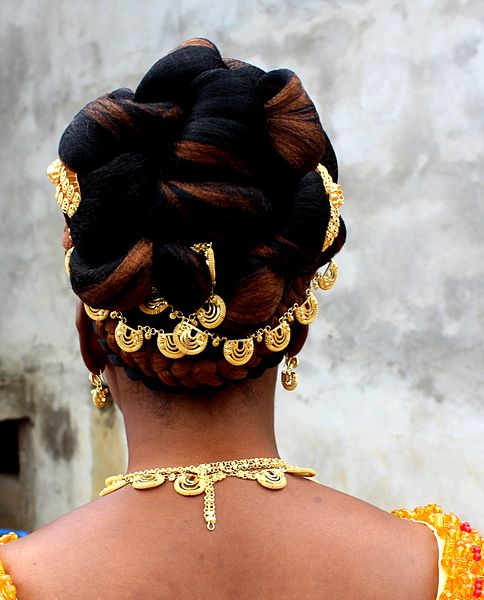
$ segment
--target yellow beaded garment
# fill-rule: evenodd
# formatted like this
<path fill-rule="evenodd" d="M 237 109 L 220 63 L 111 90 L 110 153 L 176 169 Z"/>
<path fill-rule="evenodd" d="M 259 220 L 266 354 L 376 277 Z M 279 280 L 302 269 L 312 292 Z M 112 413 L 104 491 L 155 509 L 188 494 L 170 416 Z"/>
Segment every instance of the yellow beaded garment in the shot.
<path fill-rule="evenodd" d="M 451 513 L 445 513 L 438 505 L 429 505 L 411 510 L 402 509 L 392 512 L 396 517 L 403 518 L 411 521 L 423 523 L 433 530 L 439 544 L 440 555 L 439 574 L 439 588 L 436 600 L 472 600 L 483 597 L 484 571 L 484 563 L 481 556 L 484 541 L 477 531 L 471 527 L 469 523 L 460 521 L 458 517 Z M 17 600 L 16 590 L 11 577 L 5 572 L 0 560 L 0 600 Z M 12 533 L 0 537 L 0 546 L 17 539 L 16 535 Z"/>

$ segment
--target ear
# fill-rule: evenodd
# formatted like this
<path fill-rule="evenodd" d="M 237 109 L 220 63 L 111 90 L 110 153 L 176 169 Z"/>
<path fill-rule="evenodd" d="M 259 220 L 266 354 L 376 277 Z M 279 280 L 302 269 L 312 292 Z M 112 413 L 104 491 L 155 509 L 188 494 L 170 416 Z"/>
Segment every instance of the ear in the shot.
<path fill-rule="evenodd" d="M 79 336 L 80 351 L 84 362 L 89 372 L 97 374 L 104 371 L 106 366 L 107 360 L 106 354 L 100 345 L 96 334 L 93 327 L 93 322 L 86 313 L 82 301 L 77 298 L 76 313 L 76 326 Z"/>

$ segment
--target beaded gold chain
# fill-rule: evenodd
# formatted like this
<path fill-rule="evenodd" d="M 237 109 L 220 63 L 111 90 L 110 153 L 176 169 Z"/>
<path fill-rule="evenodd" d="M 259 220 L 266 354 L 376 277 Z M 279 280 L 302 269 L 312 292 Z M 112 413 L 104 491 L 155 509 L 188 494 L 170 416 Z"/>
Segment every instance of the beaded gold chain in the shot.
<path fill-rule="evenodd" d="M 312 469 L 289 465 L 283 460 L 279 458 L 252 458 L 246 459 L 208 463 L 203 463 L 197 466 L 162 467 L 108 477 L 105 481 L 105 487 L 98 496 L 104 496 L 122 488 L 129 484 L 137 490 L 143 490 L 155 488 L 161 486 L 166 480 L 174 482 L 174 488 L 177 493 L 186 496 L 194 496 L 204 493 L 204 517 L 207 527 L 211 531 L 215 529 L 216 520 L 214 484 L 228 477 L 236 477 L 241 479 L 257 481 L 263 487 L 273 490 L 283 489 L 287 483 L 285 473 L 293 474 L 304 477 L 312 477 L 317 473 Z"/>
<path fill-rule="evenodd" d="M 115 330 L 115 340 L 120 349 L 129 352 L 135 352 L 142 347 L 144 340 L 149 340 L 156 337 L 158 349 L 165 356 L 176 359 L 186 355 L 195 355 L 201 353 L 207 346 L 210 339 L 214 348 L 223 343 L 223 356 L 231 364 L 238 366 L 246 364 L 252 357 L 255 347 L 254 342 L 264 342 L 269 351 L 278 352 L 283 350 L 289 345 L 291 334 L 290 323 L 296 319 L 300 324 L 309 325 L 316 319 L 318 312 L 318 304 L 313 289 L 328 290 L 334 285 L 338 275 L 338 267 L 336 261 L 332 260 L 324 273 L 318 273 L 310 282 L 305 294 L 305 299 L 301 304 L 296 303 L 286 310 L 278 319 L 278 324 L 274 327 L 267 325 L 244 338 L 232 339 L 209 330 L 199 328 L 196 317 L 200 318 L 201 310 L 206 314 L 213 314 L 211 309 L 204 311 L 203 307 L 188 317 L 162 299 L 155 300 L 164 308 L 171 308 L 170 319 L 181 319 L 172 332 L 167 332 L 163 329 L 144 325 L 133 327 L 128 325 L 126 317 L 122 312 L 97 309 L 85 305 L 85 309 L 90 318 L 96 321 L 101 321 L 109 318 L 118 320 Z M 209 303 L 213 303 L 216 295 L 212 293 Z M 154 305 L 155 301 L 148 302 L 144 304 Z M 223 300 L 219 300 L 224 305 Z"/>
<path fill-rule="evenodd" d="M 128 324 L 126 316 L 120 311 L 84 306 L 86 312 L 93 321 L 102 321 L 108 318 L 117 320 L 114 335 L 118 347 L 124 352 L 131 353 L 140 350 L 145 340 L 156 338 L 157 349 L 166 357 L 176 359 L 189 355 L 197 355 L 205 350 L 210 341 L 215 348 L 223 344 L 222 352 L 226 361 L 235 366 L 243 366 L 251 360 L 255 350 L 255 342 L 264 343 L 267 349 L 273 352 L 281 352 L 289 346 L 291 335 L 290 324 L 296 320 L 303 325 L 309 325 L 316 319 L 318 312 L 318 303 L 313 290 L 328 290 L 335 284 L 338 274 L 338 266 L 332 259 L 324 273 L 317 273 L 309 282 L 303 302 L 292 304 L 279 318 L 276 326 L 265 325 L 244 338 L 231 339 L 213 331 L 223 323 L 227 310 L 224 300 L 215 292 L 216 281 L 215 260 L 211 241 L 192 245 L 192 251 L 204 254 L 211 279 L 211 290 L 208 298 L 202 306 L 188 316 L 170 304 L 153 288 L 151 295 L 137 308 L 147 315 L 157 315 L 168 309 L 170 319 L 180 320 L 171 331 L 140 324 L 133 326 Z M 56 186 L 56 197 L 67 216 L 72 217 L 79 206 L 80 193 L 76 175 L 58 159 L 48 167 L 48 176 Z M 322 251 L 326 251 L 334 242 L 338 235 L 340 226 L 340 208 L 345 201 L 340 184 L 335 183 L 324 165 L 319 164 L 316 170 L 320 174 L 330 205 L 330 218 L 325 234 Z M 74 248 L 70 247 L 65 256 L 65 270 L 70 278 L 70 261 Z"/>

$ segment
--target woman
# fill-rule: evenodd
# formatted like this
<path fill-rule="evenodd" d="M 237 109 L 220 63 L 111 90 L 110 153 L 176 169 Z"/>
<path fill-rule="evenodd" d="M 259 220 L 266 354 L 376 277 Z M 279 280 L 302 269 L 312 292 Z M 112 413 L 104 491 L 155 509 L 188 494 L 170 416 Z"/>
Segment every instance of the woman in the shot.
<path fill-rule="evenodd" d="M 3 537 L 0 597 L 34 600 L 69 598 L 369 599 L 425 600 L 480 597 L 482 586 L 481 540 L 475 530 L 434 506 L 391 514 L 312 481 L 313 471 L 288 465 L 279 458 L 272 425 L 277 366 L 285 356 L 283 386 L 295 388 L 297 357 L 317 312 L 316 289 L 330 289 L 338 273 L 333 258 L 345 242 L 345 226 L 339 215 L 342 198 L 335 155 L 314 107 L 295 74 L 285 70 L 267 72 L 221 55 L 212 43 L 199 39 L 188 41 L 154 65 L 133 93 L 125 88 L 103 96 L 83 108 L 62 135 L 58 160 L 48 170 L 65 218 L 66 269 L 78 299 L 77 324 L 82 354 L 91 375 L 93 404 L 102 408 L 109 396 L 99 374 L 104 373 L 109 389 L 125 420 L 129 450 L 128 473 L 108 478 L 100 498 L 19 541 Z"/>

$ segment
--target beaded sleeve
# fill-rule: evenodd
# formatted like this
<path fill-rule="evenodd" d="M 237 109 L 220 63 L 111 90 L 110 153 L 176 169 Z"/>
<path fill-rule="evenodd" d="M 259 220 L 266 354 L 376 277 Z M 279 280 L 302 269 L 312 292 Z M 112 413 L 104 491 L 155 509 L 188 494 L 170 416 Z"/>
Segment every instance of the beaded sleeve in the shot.
<path fill-rule="evenodd" d="M 16 588 L 13 584 L 12 579 L 9 575 L 5 573 L 1 560 L 0 561 L 0 600 L 17 600 Z M 9 542 L 13 541 L 17 539 L 17 535 L 13 533 L 10 533 L 5 535 L 0 536 L 0 546 L 4 545 Z"/>
<path fill-rule="evenodd" d="M 484 541 L 477 531 L 471 527 L 469 523 L 460 521 L 458 517 L 452 513 L 445 513 L 442 508 L 436 505 L 430 505 L 410 510 L 403 509 L 392 512 L 395 516 L 417 522 L 425 523 L 434 531 L 439 542 L 440 555 L 439 576 L 439 591 L 437 600 L 472 600 L 483 597 L 484 571 L 484 563 L 481 556 L 482 548 Z"/>

